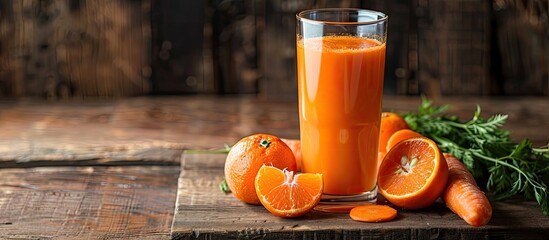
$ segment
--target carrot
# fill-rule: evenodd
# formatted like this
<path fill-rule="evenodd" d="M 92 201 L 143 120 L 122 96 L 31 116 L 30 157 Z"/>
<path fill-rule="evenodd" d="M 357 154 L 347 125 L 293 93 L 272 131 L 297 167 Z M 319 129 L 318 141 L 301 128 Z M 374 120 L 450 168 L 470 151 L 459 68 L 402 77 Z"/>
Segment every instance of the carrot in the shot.
<path fill-rule="evenodd" d="M 481 226 L 485 225 L 490 221 L 492 214 L 492 207 L 484 192 L 479 189 L 472 175 L 461 161 L 449 154 L 444 154 L 448 164 L 449 172 L 448 182 L 445 190 L 442 195 L 442 198 L 448 207 L 455 213 L 463 219 L 469 224 L 473 226 Z"/>
<path fill-rule="evenodd" d="M 370 205 L 366 205 L 355 207 L 351 210 L 349 214 L 352 219 L 356 221 L 369 222 L 382 222 L 389 221 L 393 219 L 397 216 L 397 211 L 393 208 L 386 205 L 377 205 L 374 204 Z"/>
<path fill-rule="evenodd" d="M 302 159 L 301 143 L 299 139 L 287 139 L 281 138 L 282 141 L 287 144 L 294 154 L 295 160 L 296 158 L 297 171 L 299 172 L 301 171 Z"/>
<path fill-rule="evenodd" d="M 415 137 L 422 137 L 422 135 L 412 130 L 408 129 L 402 129 L 397 131 L 393 134 L 391 136 L 388 140 L 387 142 L 387 146 L 386 150 L 388 153 L 391 149 L 393 147 L 398 143 L 404 140 Z"/>

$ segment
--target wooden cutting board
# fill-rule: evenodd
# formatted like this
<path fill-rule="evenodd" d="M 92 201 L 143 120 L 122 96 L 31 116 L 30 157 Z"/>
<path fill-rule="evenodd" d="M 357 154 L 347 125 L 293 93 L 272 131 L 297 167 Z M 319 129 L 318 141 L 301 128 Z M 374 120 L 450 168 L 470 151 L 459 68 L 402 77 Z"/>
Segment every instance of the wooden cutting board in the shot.
<path fill-rule="evenodd" d="M 365 238 L 388 239 L 470 239 L 499 238 L 542 239 L 549 228 L 549 217 L 543 215 L 535 202 L 516 200 L 505 202 L 493 202 L 493 218 L 486 227 L 471 227 L 452 212 L 440 201 L 425 209 L 419 210 L 408 210 L 398 209 L 398 217 L 394 221 L 382 223 L 364 223 L 351 220 L 347 213 L 329 213 L 313 211 L 300 218 L 292 219 L 284 219 L 273 216 L 261 206 L 251 205 L 240 202 L 230 194 L 224 194 L 219 187 L 224 175 L 223 170 L 226 154 L 196 153 L 183 153 L 174 218 L 171 233 L 172 239 L 187 239 L 191 238 L 206 239 L 357 239 Z"/>

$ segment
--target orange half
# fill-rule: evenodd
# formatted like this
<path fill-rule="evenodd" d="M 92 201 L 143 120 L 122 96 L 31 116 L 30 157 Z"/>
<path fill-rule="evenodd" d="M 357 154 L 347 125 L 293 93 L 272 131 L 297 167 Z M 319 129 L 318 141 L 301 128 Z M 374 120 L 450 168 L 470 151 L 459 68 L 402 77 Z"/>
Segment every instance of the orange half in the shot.
<path fill-rule="evenodd" d="M 322 174 L 314 173 L 305 173 L 295 174 L 291 171 L 281 170 L 275 167 L 265 165 L 260 168 L 255 180 L 255 189 L 261 203 L 267 210 L 276 216 L 285 218 L 298 217 L 303 215 L 313 209 L 319 203 L 323 187 Z"/>
<path fill-rule="evenodd" d="M 414 209 L 427 207 L 436 201 L 443 191 L 446 185 L 448 178 L 448 167 L 445 159 L 435 142 L 430 139 L 423 137 L 417 137 L 405 140 L 397 144 L 385 155 L 384 159 L 379 168 L 378 181 L 379 192 L 389 201 L 395 205 L 403 208 Z"/>

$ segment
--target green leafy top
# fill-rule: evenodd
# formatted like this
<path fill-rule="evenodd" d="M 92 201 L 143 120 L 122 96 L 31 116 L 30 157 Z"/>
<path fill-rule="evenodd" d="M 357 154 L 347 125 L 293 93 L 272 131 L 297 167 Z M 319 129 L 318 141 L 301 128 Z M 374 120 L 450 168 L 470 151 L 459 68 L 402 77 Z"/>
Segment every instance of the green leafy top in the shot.
<path fill-rule="evenodd" d="M 509 132 L 501 129 L 507 119 L 508 115 L 495 115 L 486 119 L 481 117 L 481 109 L 478 105 L 471 120 L 463 122 L 456 116 L 447 116 L 445 112 L 449 109 L 447 105 L 439 106 L 433 105 L 431 101 L 426 98 L 422 98 L 422 102 L 417 113 L 407 113 L 402 115 L 411 129 L 436 141 L 443 152 L 447 152 L 461 159 L 478 181 L 486 184 L 486 189 L 493 195 L 496 200 L 506 199 L 512 196 L 521 194 L 527 199 L 535 199 L 545 215 L 549 214 L 548 200 L 549 164 L 549 154 L 548 145 L 541 148 L 534 148 L 528 138 L 517 144 L 510 139 Z"/>

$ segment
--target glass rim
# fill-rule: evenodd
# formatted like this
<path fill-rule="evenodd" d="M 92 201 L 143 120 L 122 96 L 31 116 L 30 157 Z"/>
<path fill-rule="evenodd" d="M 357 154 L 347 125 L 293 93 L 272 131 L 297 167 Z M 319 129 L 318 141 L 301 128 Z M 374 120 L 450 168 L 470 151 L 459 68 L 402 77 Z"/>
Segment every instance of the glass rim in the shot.
<path fill-rule="evenodd" d="M 377 11 L 365 9 L 355 8 L 321 8 L 317 9 L 304 10 L 296 14 L 296 19 L 299 21 L 305 22 L 313 24 L 324 25 L 369 25 L 379 23 L 387 20 L 388 18 L 387 14 Z M 305 15 L 317 12 L 315 13 L 328 12 L 358 12 L 356 13 L 364 12 L 382 17 L 382 18 L 370 21 L 352 22 L 340 21 L 342 22 L 334 21 L 327 21 L 308 19 Z"/>

